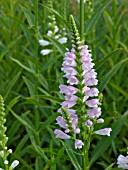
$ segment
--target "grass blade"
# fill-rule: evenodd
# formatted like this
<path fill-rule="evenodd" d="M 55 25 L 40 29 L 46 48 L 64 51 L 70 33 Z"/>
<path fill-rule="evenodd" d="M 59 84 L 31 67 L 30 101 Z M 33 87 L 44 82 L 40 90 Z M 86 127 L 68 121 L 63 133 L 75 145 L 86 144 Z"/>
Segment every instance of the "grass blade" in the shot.
<path fill-rule="evenodd" d="M 87 34 L 92 31 L 97 22 L 105 7 L 109 4 L 111 0 L 106 0 L 102 6 L 94 13 L 92 17 L 88 22 L 85 27 L 85 33 Z"/>
<path fill-rule="evenodd" d="M 127 62 L 128 60 L 128 58 L 125 59 L 115 65 L 106 75 L 103 80 L 99 85 L 99 89 L 101 93 L 102 92 L 109 81 L 112 77 L 119 69 L 122 65 L 122 64 Z"/>

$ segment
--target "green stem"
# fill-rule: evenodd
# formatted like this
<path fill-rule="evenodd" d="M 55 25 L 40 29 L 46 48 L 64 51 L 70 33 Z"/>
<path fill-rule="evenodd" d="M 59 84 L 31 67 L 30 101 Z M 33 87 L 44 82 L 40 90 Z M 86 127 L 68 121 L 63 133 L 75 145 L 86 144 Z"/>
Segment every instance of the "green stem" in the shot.
<path fill-rule="evenodd" d="M 88 163 L 88 151 L 85 150 L 83 154 L 83 170 L 89 170 Z"/>
<path fill-rule="evenodd" d="M 84 0 L 80 0 L 80 32 L 82 43 L 84 40 Z"/>
<path fill-rule="evenodd" d="M 36 0 L 35 3 L 35 57 L 36 71 L 35 76 L 36 82 L 35 80 L 36 95 L 38 95 L 38 81 L 39 77 L 38 62 L 38 38 L 39 40 L 38 35 L 38 0 Z M 38 129 L 39 121 L 38 105 L 38 97 L 36 98 L 35 111 L 35 123 L 36 129 Z"/>
<path fill-rule="evenodd" d="M 89 165 L 89 161 L 88 154 L 90 146 L 91 138 L 91 132 L 90 130 L 89 135 L 87 141 L 86 141 L 84 146 L 83 149 L 83 170 L 89 170 L 90 166 Z M 85 141 L 84 139 L 83 141 Z"/>

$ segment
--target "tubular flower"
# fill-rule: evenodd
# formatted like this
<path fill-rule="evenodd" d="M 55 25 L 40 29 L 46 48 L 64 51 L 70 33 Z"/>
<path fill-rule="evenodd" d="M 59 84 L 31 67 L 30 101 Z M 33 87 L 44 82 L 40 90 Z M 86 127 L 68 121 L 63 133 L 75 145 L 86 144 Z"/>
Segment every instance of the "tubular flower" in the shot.
<path fill-rule="evenodd" d="M 119 155 L 117 159 L 118 168 L 128 169 L 128 156 Z"/>
<path fill-rule="evenodd" d="M 94 131 L 94 125 L 97 123 L 103 123 L 104 121 L 103 119 L 99 118 L 101 115 L 101 108 L 98 106 L 101 104 L 98 98 L 99 92 L 99 90 L 95 87 L 98 83 L 97 77 L 97 73 L 95 72 L 94 65 L 91 53 L 90 54 L 91 51 L 89 50 L 87 45 L 83 45 L 81 41 L 80 40 L 79 34 L 76 28 L 73 18 L 71 17 L 70 19 L 73 38 L 73 42 L 72 46 L 71 51 L 65 53 L 65 57 L 64 57 L 61 70 L 64 72 L 64 76 L 67 80 L 67 85 L 62 84 L 59 86 L 60 90 L 60 93 L 66 95 L 64 96 L 65 100 L 61 103 L 62 109 L 61 107 L 58 111 L 61 115 L 56 119 L 59 126 L 64 129 L 64 132 L 69 134 L 70 135 L 66 138 L 63 139 L 68 139 L 69 137 L 75 141 L 75 148 L 81 149 L 84 144 L 83 142 L 85 142 L 84 135 L 88 135 Z M 104 135 L 110 136 L 111 128 L 103 128 L 105 129 L 101 129 L 94 132 L 95 134 Z M 62 136 L 58 135 L 57 131 L 59 130 L 55 130 L 56 137 L 62 139 Z M 60 134 L 60 129 L 59 132 Z M 61 133 L 62 134 L 62 130 Z"/>

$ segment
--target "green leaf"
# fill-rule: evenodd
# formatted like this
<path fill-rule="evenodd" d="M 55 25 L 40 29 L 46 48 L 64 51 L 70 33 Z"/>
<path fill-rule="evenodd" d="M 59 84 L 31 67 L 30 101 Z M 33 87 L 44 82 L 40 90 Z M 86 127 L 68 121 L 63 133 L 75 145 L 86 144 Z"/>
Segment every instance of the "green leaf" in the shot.
<path fill-rule="evenodd" d="M 50 125 L 51 122 L 52 124 L 53 120 L 54 122 L 57 117 L 58 115 L 59 117 L 59 113 L 55 113 L 49 117 L 45 122 L 41 123 L 41 126 L 40 131 L 41 131 L 47 127 L 49 125 Z"/>
<path fill-rule="evenodd" d="M 45 99 L 53 102 L 58 103 L 60 104 L 63 100 L 57 97 L 52 96 L 48 95 L 50 96 L 41 95 L 37 95 L 34 97 L 37 97 Z M 28 97 L 27 100 L 32 100 L 34 98 L 32 97 Z"/>
<path fill-rule="evenodd" d="M 116 162 L 113 163 L 106 168 L 105 170 L 111 170 L 115 163 Z"/>
<path fill-rule="evenodd" d="M 43 36 L 45 37 L 50 41 L 53 43 L 53 44 L 58 50 L 62 55 L 66 52 L 66 48 L 60 43 L 55 39 L 51 37 L 47 36 Z"/>
<path fill-rule="evenodd" d="M 125 50 L 121 48 L 119 48 L 111 52 L 96 62 L 95 66 L 96 70 L 100 68 L 103 64 L 105 64 L 108 59 L 113 56 L 121 50 Z"/>
<path fill-rule="evenodd" d="M 61 141 L 66 150 L 67 153 L 72 163 L 76 170 L 82 170 L 82 169 L 76 157 L 71 148 L 68 147 L 67 144 L 62 141 Z"/>
<path fill-rule="evenodd" d="M 103 136 L 102 138 L 98 143 L 92 154 L 91 158 L 92 158 L 90 161 L 90 166 L 89 164 L 90 168 L 94 162 L 104 153 L 111 144 L 114 139 L 119 133 L 125 121 L 128 117 L 128 111 L 126 112 L 125 113 L 125 114 L 119 118 L 113 123 L 112 127 L 112 131 L 110 137 L 106 136 Z"/>
<path fill-rule="evenodd" d="M 114 27 L 114 23 L 110 15 L 109 15 L 107 11 L 104 11 L 104 17 L 106 24 L 106 25 L 108 28 L 109 32 L 112 38 L 112 34 Z"/>
<path fill-rule="evenodd" d="M 11 154 L 13 155 L 13 156 L 16 160 L 20 160 L 19 161 L 22 166 L 23 167 L 28 170 L 33 170 L 30 166 L 25 160 L 20 157 L 22 156 L 18 156 L 20 155 L 15 153 L 15 152 Z"/>
<path fill-rule="evenodd" d="M 10 43 L 4 50 L 1 54 L 0 57 L 0 62 L 3 58 L 15 44 L 22 38 L 22 35 L 20 35 L 20 36 Z"/>
<path fill-rule="evenodd" d="M 6 89 L 6 92 L 4 96 L 4 101 L 6 99 L 10 92 L 13 87 L 18 80 L 21 74 L 21 72 L 20 70 L 17 74 L 17 75 L 14 76 L 12 80 L 11 79 Z"/>
<path fill-rule="evenodd" d="M 53 161 L 53 165 L 58 163 L 60 160 L 60 159 L 62 156 L 65 150 L 65 148 L 63 147 L 58 151 L 57 158 L 56 156 L 54 163 Z"/>
<path fill-rule="evenodd" d="M 28 129 L 27 127 L 27 131 L 29 135 L 31 142 L 35 150 L 45 161 L 49 166 L 51 163 L 50 161 L 45 154 L 42 148 L 40 148 L 37 144 L 37 142 L 35 138 L 35 134 L 33 134 L 33 130 L 32 132 L 30 128 Z"/>
<path fill-rule="evenodd" d="M 29 72 L 35 74 L 35 71 L 28 67 L 24 65 L 18 60 L 11 57 L 11 61 L 12 60 L 24 69 Z"/>
<path fill-rule="evenodd" d="M 119 86 L 111 82 L 108 83 L 113 87 L 115 88 L 113 89 L 115 89 L 122 94 L 127 98 L 128 98 L 128 93 Z"/>
<path fill-rule="evenodd" d="M 56 58 L 54 58 L 45 64 L 43 66 L 41 69 L 41 73 L 49 68 L 55 63 L 56 63 L 59 58 L 63 56 L 61 55 L 57 56 Z"/>
<path fill-rule="evenodd" d="M 92 31 L 97 22 L 105 7 L 109 4 L 111 0 L 106 0 L 102 6 L 92 15 L 92 17 L 88 22 L 85 27 L 85 33 L 87 34 Z"/>
<path fill-rule="evenodd" d="M 99 87 L 100 92 L 102 92 L 109 81 L 112 77 L 119 69 L 122 65 L 122 64 L 127 62 L 128 60 L 128 58 L 125 59 L 116 64 L 106 75 L 101 83 L 100 82 L 98 89 Z"/>
<path fill-rule="evenodd" d="M 36 90 L 34 84 L 28 79 L 24 76 L 23 75 L 23 79 L 28 88 L 30 95 L 30 96 L 34 96 L 36 94 Z"/>
<path fill-rule="evenodd" d="M 21 122 L 21 124 L 25 126 L 25 127 L 30 129 L 34 132 L 35 131 L 33 127 L 32 126 L 31 127 L 29 123 L 20 116 L 14 113 L 12 109 L 10 109 L 7 105 L 7 107 L 16 119 Z"/>
<path fill-rule="evenodd" d="M 28 22 L 30 27 L 33 27 L 35 24 L 35 17 L 30 10 L 22 6 L 21 7 L 21 8 L 23 12 L 24 13 L 26 18 Z"/>
<path fill-rule="evenodd" d="M 26 143 L 29 139 L 29 135 L 27 133 L 20 141 L 17 146 L 15 150 L 15 153 L 19 153 L 24 147 Z M 19 123 L 19 122 L 18 121 L 18 123 Z"/>
<path fill-rule="evenodd" d="M 65 20 L 63 16 L 62 16 L 55 10 L 46 6 L 42 4 L 43 8 L 44 7 L 57 16 L 67 27 L 67 28 L 71 28 L 69 26 L 69 23 Z"/>

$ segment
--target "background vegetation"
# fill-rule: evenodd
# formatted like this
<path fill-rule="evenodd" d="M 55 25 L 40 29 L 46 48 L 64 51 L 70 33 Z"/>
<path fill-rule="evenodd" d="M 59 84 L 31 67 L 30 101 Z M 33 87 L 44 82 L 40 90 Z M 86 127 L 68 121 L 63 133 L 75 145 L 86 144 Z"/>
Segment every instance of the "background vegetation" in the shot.
<path fill-rule="evenodd" d="M 1 0 L 0 3 L 0 86 L 0 93 L 4 98 L 6 106 L 7 128 L 7 135 L 9 138 L 8 147 L 13 149 L 13 153 L 10 157 L 10 160 L 18 159 L 20 163 L 17 168 L 19 170 L 48 170 L 46 169 L 55 170 L 68 170 L 75 169 L 71 163 L 76 162 L 74 157 L 71 158 L 75 160 L 70 161 L 70 158 L 73 153 L 67 147 L 70 143 L 65 144 L 55 138 L 53 131 L 56 127 L 55 120 L 58 115 L 57 110 L 62 99 L 62 97 L 59 93 L 58 85 L 64 81 L 62 78 L 63 74 L 60 69 L 66 48 L 71 48 L 71 37 L 69 33 L 68 22 L 69 15 L 73 13 L 79 29 L 79 19 L 80 8 L 77 1 L 67 1 L 67 5 L 65 6 L 66 1 L 54 0 L 52 10 L 49 6 L 49 1 L 27 0 Z M 116 161 L 117 157 L 120 153 L 125 154 L 128 144 L 128 61 L 128 0 L 89 0 L 93 3 L 85 6 L 85 41 L 89 46 L 92 52 L 98 74 L 99 84 L 98 88 L 103 94 L 103 101 L 102 110 L 105 121 L 104 126 L 109 126 L 114 129 L 110 138 L 97 136 L 92 141 L 90 153 L 90 162 L 92 166 L 91 170 L 104 169 Z M 57 24 L 60 28 L 66 28 L 68 35 L 68 44 L 62 45 L 53 38 L 48 40 L 53 44 L 48 47 L 54 51 L 47 56 L 43 56 L 39 53 L 44 47 L 39 46 L 38 40 L 45 37 L 47 39 L 46 32 L 47 34 L 49 20 L 48 15 L 55 14 Z M 2 160 L 0 160 L 0 168 L 2 165 Z M 80 157 L 77 155 L 78 161 L 80 161 Z M 114 167 L 117 167 L 115 163 Z"/>

